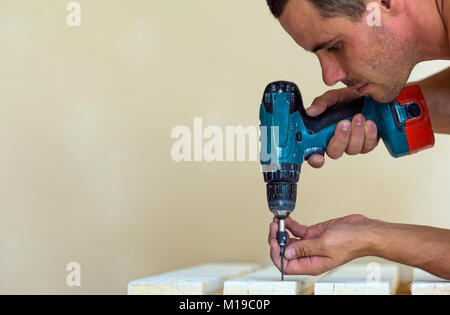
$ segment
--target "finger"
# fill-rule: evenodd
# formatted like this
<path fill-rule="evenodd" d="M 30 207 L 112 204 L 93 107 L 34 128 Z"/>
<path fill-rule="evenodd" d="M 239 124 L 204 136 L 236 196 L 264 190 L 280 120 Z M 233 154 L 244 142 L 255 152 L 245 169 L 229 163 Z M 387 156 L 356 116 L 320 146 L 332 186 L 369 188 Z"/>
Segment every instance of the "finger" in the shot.
<path fill-rule="evenodd" d="M 365 216 L 360 214 L 351 214 L 353 215 L 348 215 L 343 217 L 332 220 L 330 220 L 330 222 L 332 221 L 332 224 L 337 223 L 349 223 L 360 222 L 364 222 L 368 220 L 369 219 Z"/>
<path fill-rule="evenodd" d="M 316 256 L 326 256 L 326 252 L 322 245 L 320 238 L 316 238 L 318 239 L 303 240 L 294 243 L 286 248 L 285 253 L 285 258 L 288 260 L 298 259 L 300 258 Z"/>
<path fill-rule="evenodd" d="M 313 167 L 314 168 L 320 168 L 324 165 L 325 161 L 325 157 L 320 154 L 313 154 L 308 160 L 309 165 Z"/>
<path fill-rule="evenodd" d="M 286 275 L 309 275 L 314 276 L 319 275 L 335 267 L 331 259 L 332 258 L 320 256 L 312 256 L 314 257 L 300 258 L 302 259 L 293 260 L 289 261 L 284 270 Z"/>
<path fill-rule="evenodd" d="M 276 236 L 278 229 L 278 224 L 274 222 L 272 222 L 269 227 L 268 243 L 270 244 L 273 238 L 274 239 L 276 240 Z"/>
<path fill-rule="evenodd" d="M 280 269 L 281 265 L 280 248 L 276 239 L 272 239 L 270 242 L 270 256 L 272 261 L 277 268 Z"/>
<path fill-rule="evenodd" d="M 281 257 L 280 253 L 281 251 L 278 243 L 276 239 L 272 239 L 270 243 L 270 256 L 272 261 L 277 268 L 281 271 Z M 293 245 L 300 241 L 299 239 L 289 239 L 287 243 L 288 246 Z M 286 270 L 288 264 L 288 260 L 284 259 L 283 261 L 284 266 L 284 270 Z"/>
<path fill-rule="evenodd" d="M 365 138 L 363 146 L 361 153 L 364 154 L 371 152 L 378 144 L 380 138 L 378 136 L 377 128 L 376 124 L 372 121 L 368 120 L 365 125 L 365 134 L 364 138 Z"/>
<path fill-rule="evenodd" d="M 336 104 L 344 102 L 355 98 L 361 96 L 357 92 L 347 88 L 342 88 L 344 89 L 330 90 L 322 95 L 314 99 L 311 105 L 306 111 L 309 116 L 317 116 L 324 112 L 327 108 Z"/>
<path fill-rule="evenodd" d="M 364 141 L 364 135 L 365 135 L 364 131 L 365 117 L 360 114 L 356 114 L 352 120 L 351 133 L 350 140 L 346 150 L 347 155 L 355 155 L 360 153 L 363 147 Z"/>
<path fill-rule="evenodd" d="M 322 95 L 314 99 L 311 106 L 306 111 L 308 115 L 314 117 L 319 115 L 324 112 L 327 108 L 338 103 L 342 100 L 343 94 L 344 93 L 342 93 L 344 89 L 340 89 L 336 90 L 332 90 L 328 91 Z"/>
<path fill-rule="evenodd" d="M 324 221 L 326 222 L 319 223 L 308 227 L 308 228 L 307 232 L 303 238 L 304 240 L 311 239 L 315 239 L 319 237 L 324 231 L 327 227 L 328 225 L 328 221 Z"/>
<path fill-rule="evenodd" d="M 272 239 L 277 239 L 278 225 L 278 219 L 276 219 L 276 222 L 273 222 L 270 224 L 269 228 L 268 243 L 270 244 Z M 287 244 L 290 244 L 293 240 L 289 234 L 288 232 L 287 234 Z M 275 217 L 274 220 L 275 221 Z"/>
<path fill-rule="evenodd" d="M 295 243 L 300 241 L 300 239 L 294 238 L 290 238 L 288 235 L 288 239 L 286 245 L 287 246 L 289 246 L 295 244 Z"/>
<path fill-rule="evenodd" d="M 327 147 L 326 151 L 329 157 L 333 159 L 337 159 L 341 157 L 345 151 L 347 147 L 348 143 L 350 139 L 351 129 L 351 124 L 347 119 L 338 123 L 336 127 L 334 136 L 330 140 Z"/>
<path fill-rule="evenodd" d="M 328 103 L 323 95 L 322 97 L 317 97 L 313 102 L 311 106 L 306 110 L 306 112 L 309 116 L 314 117 L 319 115 L 324 112 L 327 108 L 328 107 Z"/>
<path fill-rule="evenodd" d="M 294 236 L 302 238 L 306 233 L 308 229 L 308 226 L 299 224 L 299 223 L 292 219 L 293 218 L 288 217 L 286 220 L 286 227 Z"/>
<path fill-rule="evenodd" d="M 278 228 L 276 224 L 272 223 L 270 227 L 269 241 L 270 249 L 270 255 L 271 259 L 276 267 L 280 270 L 281 270 L 281 262 L 280 251 L 280 247 L 277 240 L 275 236 Z M 287 245 L 288 246 L 290 246 L 301 240 L 290 238 L 288 234 Z M 287 264 L 287 260 L 284 260 L 284 267 L 286 268 Z"/>

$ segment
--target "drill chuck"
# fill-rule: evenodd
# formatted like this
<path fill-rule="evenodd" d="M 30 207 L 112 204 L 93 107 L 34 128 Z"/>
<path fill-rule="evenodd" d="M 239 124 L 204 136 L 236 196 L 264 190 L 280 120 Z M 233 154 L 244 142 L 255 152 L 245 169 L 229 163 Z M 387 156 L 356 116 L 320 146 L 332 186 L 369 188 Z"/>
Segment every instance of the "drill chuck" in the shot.
<path fill-rule="evenodd" d="M 287 217 L 296 207 L 297 189 L 297 182 L 298 184 L 301 169 L 301 165 L 290 163 L 278 163 L 280 164 L 263 165 L 263 174 L 266 184 L 267 199 L 270 211 L 272 211 L 275 216 L 279 218 Z"/>

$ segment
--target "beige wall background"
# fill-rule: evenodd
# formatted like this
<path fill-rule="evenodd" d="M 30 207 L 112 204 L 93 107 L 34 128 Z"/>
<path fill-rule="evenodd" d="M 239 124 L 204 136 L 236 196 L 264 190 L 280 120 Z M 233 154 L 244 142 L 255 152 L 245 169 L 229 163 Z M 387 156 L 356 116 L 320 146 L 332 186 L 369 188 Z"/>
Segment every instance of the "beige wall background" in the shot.
<path fill-rule="evenodd" d="M 258 125 L 258 112 L 263 90 L 269 81 L 284 79 L 298 82 L 306 104 L 328 89 L 322 82 L 318 61 L 295 44 L 271 16 L 263 0 L 197 0 L 193 1 L 169 0 L 81 0 L 81 27 L 67 27 L 66 0 L 0 0 L 0 293 L 126 293 L 127 281 L 203 262 L 230 261 L 256 261 L 269 263 L 267 239 L 268 226 L 272 218 L 266 204 L 265 188 L 258 162 L 173 162 L 169 151 L 176 140 L 170 137 L 172 129 L 179 124 L 193 128 L 193 117 L 202 117 L 204 126 Z M 298 205 L 293 217 L 307 225 L 353 213 L 359 213 L 382 220 L 450 227 L 450 164 L 450 136 L 437 135 L 435 148 L 411 157 L 392 159 L 382 144 L 371 154 L 328 161 L 322 170 L 314 170 L 305 163 L 299 188 Z M 66 265 L 77 261 L 81 267 L 81 287 L 68 287 Z M 420 64 L 413 75 L 416 79 L 448 67 L 449 62 Z"/>

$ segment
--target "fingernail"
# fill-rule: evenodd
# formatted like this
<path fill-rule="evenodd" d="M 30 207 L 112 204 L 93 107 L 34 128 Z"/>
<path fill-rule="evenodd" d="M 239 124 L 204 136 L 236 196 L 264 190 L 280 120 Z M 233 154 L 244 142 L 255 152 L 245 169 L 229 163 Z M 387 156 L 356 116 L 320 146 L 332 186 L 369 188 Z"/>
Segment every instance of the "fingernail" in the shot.
<path fill-rule="evenodd" d="M 287 259 L 295 259 L 297 255 L 296 256 L 296 252 L 294 248 L 291 248 L 287 250 L 285 255 Z"/>
<path fill-rule="evenodd" d="M 351 124 L 350 123 L 349 121 L 344 121 L 346 122 L 342 123 L 341 129 L 344 131 L 349 131 L 350 129 Z"/>
<path fill-rule="evenodd" d="M 357 126 L 363 126 L 363 124 L 364 122 L 362 117 L 360 116 L 358 116 L 355 118 L 355 122 Z"/>

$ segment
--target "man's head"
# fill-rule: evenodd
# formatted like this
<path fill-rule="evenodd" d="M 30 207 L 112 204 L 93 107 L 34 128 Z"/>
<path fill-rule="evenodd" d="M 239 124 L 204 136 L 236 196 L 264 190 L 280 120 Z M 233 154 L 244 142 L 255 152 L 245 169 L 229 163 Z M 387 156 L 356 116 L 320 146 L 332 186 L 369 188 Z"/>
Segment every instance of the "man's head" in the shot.
<path fill-rule="evenodd" d="M 328 18 L 339 16 L 346 16 L 350 18 L 357 19 L 361 18 L 366 12 L 366 5 L 365 0 L 330 0 L 308 0 L 319 10 L 321 15 Z M 279 18 L 283 12 L 285 7 L 289 0 L 267 0 L 267 3 L 273 15 L 277 18 Z"/>
<path fill-rule="evenodd" d="M 282 26 L 298 44 L 307 50 L 316 54 L 319 59 L 322 68 L 323 80 L 327 85 L 332 86 L 340 81 L 363 94 L 370 95 L 379 102 L 390 102 L 397 96 L 406 83 L 413 68 L 419 61 L 411 42 L 411 29 L 404 0 L 382 0 L 378 1 L 360 0 L 266 0 L 274 16 L 278 18 Z"/>

